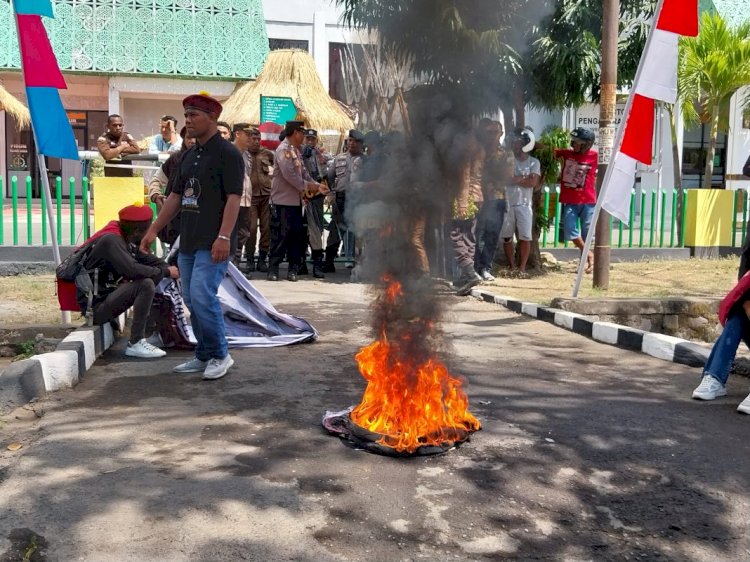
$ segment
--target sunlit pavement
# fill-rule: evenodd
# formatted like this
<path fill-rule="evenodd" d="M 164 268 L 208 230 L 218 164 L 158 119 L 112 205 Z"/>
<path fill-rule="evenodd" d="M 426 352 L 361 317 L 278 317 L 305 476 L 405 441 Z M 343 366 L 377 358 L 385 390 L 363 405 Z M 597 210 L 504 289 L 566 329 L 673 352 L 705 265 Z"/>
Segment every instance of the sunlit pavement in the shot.
<path fill-rule="evenodd" d="M 153 362 L 125 359 L 121 343 L 99 360 L 76 389 L 60 392 L 35 405 L 41 419 L 25 410 L 2 426 L 3 445 L 0 460 L 0 552 L 17 552 L 31 532 L 48 560 L 303 560 L 477 560 L 484 559 L 615 560 L 746 560 L 750 546 L 747 522 L 750 515 L 750 419 L 733 411 L 747 392 L 747 379 L 731 379 L 728 397 L 706 404 L 689 399 L 700 371 L 604 345 L 470 298 L 446 297 L 445 331 L 451 371 L 465 377 L 471 408 L 484 425 L 468 444 L 441 456 L 397 460 L 354 450 L 324 432 L 319 423 L 324 412 L 357 404 L 365 387 L 352 356 L 372 340 L 368 325 L 369 298 L 365 286 L 346 283 L 344 270 L 322 282 L 305 279 L 297 283 L 257 281 L 257 286 L 283 311 L 308 318 L 321 332 L 317 343 L 274 349 L 234 350 L 235 366 L 222 381 L 202 382 L 199 375 L 174 375 L 169 370 L 188 356 L 184 351 Z M 16 453 L 5 449 L 14 440 L 24 445 Z"/>

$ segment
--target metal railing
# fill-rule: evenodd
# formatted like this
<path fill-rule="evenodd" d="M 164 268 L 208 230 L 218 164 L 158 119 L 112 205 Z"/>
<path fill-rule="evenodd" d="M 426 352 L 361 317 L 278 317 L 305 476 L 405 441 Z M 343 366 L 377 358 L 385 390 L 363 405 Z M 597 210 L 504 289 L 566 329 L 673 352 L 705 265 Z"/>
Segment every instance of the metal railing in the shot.
<path fill-rule="evenodd" d="M 677 214 L 678 192 L 670 193 L 644 190 L 639 194 L 632 190 L 628 225 L 610 216 L 610 238 L 612 248 L 684 248 L 685 217 L 688 213 L 687 191 L 683 192 L 681 229 L 677 227 Z M 46 217 L 46 205 L 44 198 L 32 200 L 32 177 L 26 177 L 24 187 L 20 186 L 17 176 L 11 176 L 10 202 L 0 196 L 0 245 L 46 245 L 51 244 Z M 78 245 L 92 234 L 92 216 L 89 179 L 83 178 L 79 191 L 74 177 L 68 179 L 68 195 L 63 197 L 63 178 L 55 177 L 53 203 L 56 220 L 56 238 L 58 244 Z M 543 202 L 546 222 L 551 226 L 542 230 L 540 237 L 540 248 L 561 248 L 571 246 L 561 238 L 562 224 L 562 206 L 559 201 L 559 188 L 543 187 Z M 734 192 L 731 222 L 731 247 L 741 247 L 747 235 L 750 207 L 747 191 L 739 190 Z M 24 189 L 25 200 L 19 201 L 20 189 Z M 4 187 L 0 176 L 0 193 L 4 193 Z M 554 217 L 550 213 L 550 205 L 554 203 Z M 81 193 L 81 198 L 77 200 L 76 193 Z"/>
<path fill-rule="evenodd" d="M 7 200 L 0 198 L 0 245 L 47 245 L 52 243 L 49 238 L 46 203 L 43 197 L 37 205 L 32 198 L 32 177 L 25 177 L 25 200 L 19 203 L 19 182 L 17 176 L 11 177 L 10 220 L 6 219 Z M 81 199 L 77 202 L 76 195 L 77 187 L 75 178 L 71 177 L 68 182 L 69 192 L 67 198 L 63 197 L 63 178 L 57 177 L 54 182 L 55 190 L 53 201 L 56 221 L 56 232 L 52 234 L 56 237 L 58 244 L 77 245 L 91 235 L 91 217 L 89 179 L 83 178 L 81 184 Z M 2 178 L 0 178 L 0 193 L 4 192 Z M 9 239 L 6 244 L 6 230 L 10 230 Z M 22 243 L 22 226 L 25 230 L 25 238 Z M 64 234 L 69 234 L 67 240 Z"/>
<path fill-rule="evenodd" d="M 675 248 L 684 247 L 685 218 L 687 214 L 687 191 L 683 192 L 682 203 L 683 212 L 681 228 L 677 227 L 678 192 L 674 191 L 669 195 L 665 190 L 660 193 L 656 190 L 642 191 L 639 196 L 632 189 L 629 210 L 629 219 L 627 224 L 611 216 L 609 222 L 611 246 L 615 248 Z M 556 248 L 569 247 L 571 244 L 562 240 L 562 206 L 559 200 L 560 187 L 553 188 L 543 187 L 543 202 L 546 222 L 551 226 L 542 230 L 540 238 L 540 248 Z M 737 230 L 741 227 L 742 235 L 739 241 L 740 246 L 745 236 L 747 220 L 747 197 L 745 193 L 737 191 L 735 195 L 735 211 L 732 223 L 733 227 L 732 246 L 737 247 Z M 737 219 L 737 206 L 741 197 L 743 202 L 741 220 Z M 554 216 L 550 216 L 550 207 L 555 193 L 554 204 Z"/>

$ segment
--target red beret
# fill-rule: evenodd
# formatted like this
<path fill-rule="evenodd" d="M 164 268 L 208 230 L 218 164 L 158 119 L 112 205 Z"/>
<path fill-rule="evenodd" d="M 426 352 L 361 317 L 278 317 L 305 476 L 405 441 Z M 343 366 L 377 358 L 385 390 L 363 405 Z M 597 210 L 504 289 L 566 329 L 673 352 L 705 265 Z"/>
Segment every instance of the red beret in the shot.
<path fill-rule="evenodd" d="M 183 99 L 183 109 L 196 109 L 210 114 L 214 114 L 218 117 L 221 113 L 223 108 L 219 101 L 205 93 L 199 93 L 188 96 Z"/>
<path fill-rule="evenodd" d="M 120 221 L 131 222 L 151 222 L 153 218 L 153 212 L 150 206 L 136 203 L 136 204 L 125 207 L 119 211 L 118 215 Z"/>

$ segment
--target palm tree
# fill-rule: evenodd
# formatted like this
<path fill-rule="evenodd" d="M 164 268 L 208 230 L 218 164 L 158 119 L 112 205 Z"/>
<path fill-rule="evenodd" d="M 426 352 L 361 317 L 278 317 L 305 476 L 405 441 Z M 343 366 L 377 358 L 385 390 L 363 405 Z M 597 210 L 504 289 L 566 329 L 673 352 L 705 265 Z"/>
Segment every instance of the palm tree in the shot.
<path fill-rule="evenodd" d="M 699 35 L 694 38 L 681 38 L 680 43 L 680 55 L 678 71 L 678 90 L 686 126 L 701 124 L 710 124 L 710 136 L 704 171 L 703 188 L 710 188 L 713 172 L 713 163 L 716 150 L 716 144 L 722 116 L 727 114 L 730 100 L 743 86 L 750 85 L 750 21 L 733 29 L 729 27 L 719 14 L 706 12 L 701 18 Z"/>

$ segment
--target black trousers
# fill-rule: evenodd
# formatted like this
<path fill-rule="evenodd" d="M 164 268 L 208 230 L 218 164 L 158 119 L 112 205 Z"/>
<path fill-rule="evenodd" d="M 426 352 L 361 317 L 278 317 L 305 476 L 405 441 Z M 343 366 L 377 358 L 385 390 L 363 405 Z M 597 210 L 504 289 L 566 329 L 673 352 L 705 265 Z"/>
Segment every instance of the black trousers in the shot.
<path fill-rule="evenodd" d="M 133 306 L 133 317 L 131 329 L 130 343 L 134 344 L 144 338 L 146 326 L 155 292 L 155 284 L 151 278 L 135 281 L 123 282 L 101 302 L 95 305 L 93 319 L 95 325 L 104 324 L 114 319 Z"/>
<path fill-rule="evenodd" d="M 302 206 L 271 205 L 271 240 L 269 266 L 270 270 L 277 273 L 279 266 L 288 253 L 290 271 L 297 271 L 301 263 L 301 252 L 303 231 L 302 218 Z"/>

